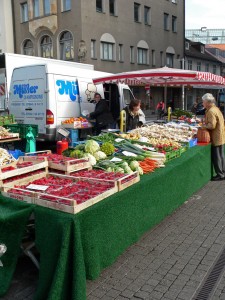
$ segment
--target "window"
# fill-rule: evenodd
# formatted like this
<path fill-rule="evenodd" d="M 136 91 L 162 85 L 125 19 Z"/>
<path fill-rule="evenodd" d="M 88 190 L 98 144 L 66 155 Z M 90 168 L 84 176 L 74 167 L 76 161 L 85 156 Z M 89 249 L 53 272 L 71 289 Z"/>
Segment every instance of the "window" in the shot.
<path fill-rule="evenodd" d="M 204 54 L 205 53 L 205 49 L 204 45 L 201 45 L 200 50 L 201 48 L 201 53 Z"/>
<path fill-rule="evenodd" d="M 217 66 L 215 65 L 213 65 L 213 68 L 212 73 L 215 74 L 217 73 Z"/>
<path fill-rule="evenodd" d="M 192 60 L 188 60 L 188 70 L 192 70 Z"/>
<path fill-rule="evenodd" d="M 45 36 L 41 39 L 40 47 L 41 49 L 41 57 L 48 58 L 53 58 L 53 54 L 52 39 L 48 36 L 47 35 Z"/>
<path fill-rule="evenodd" d="M 34 18 L 39 17 L 40 13 L 39 6 L 39 0 L 33 0 L 33 6 Z"/>
<path fill-rule="evenodd" d="M 28 20 L 28 6 L 27 2 L 23 3 L 21 5 L 21 22 L 27 22 Z"/>
<path fill-rule="evenodd" d="M 134 21 L 136 22 L 140 22 L 140 4 L 136 3 L 134 3 Z"/>
<path fill-rule="evenodd" d="M 186 41 L 185 44 L 185 49 L 188 50 L 189 50 L 189 42 Z"/>
<path fill-rule="evenodd" d="M 146 6 L 144 6 L 144 22 L 146 25 L 150 25 L 151 23 L 150 12 L 150 8 Z"/>
<path fill-rule="evenodd" d="M 124 101 L 126 105 L 129 105 L 132 99 L 133 101 L 134 97 L 130 90 L 129 89 L 125 89 L 124 87 L 123 91 Z"/>
<path fill-rule="evenodd" d="M 206 63 L 205 66 L 205 72 L 209 72 L 209 63 Z"/>
<path fill-rule="evenodd" d="M 111 15 L 115 16 L 116 14 L 116 5 L 115 0 L 109 0 L 109 11 L 110 15 Z"/>
<path fill-rule="evenodd" d="M 43 4 L 44 6 L 44 15 L 49 15 L 51 11 L 51 7 L 50 0 L 44 0 Z"/>
<path fill-rule="evenodd" d="M 100 52 L 101 56 L 101 59 L 106 60 L 113 60 L 114 58 L 113 56 L 114 44 L 106 42 L 101 42 L 101 54 Z"/>
<path fill-rule="evenodd" d="M 134 63 L 134 47 L 132 46 L 130 46 L 130 62 L 133 63 Z"/>
<path fill-rule="evenodd" d="M 124 61 L 123 45 L 124 44 L 119 44 L 119 61 L 122 62 Z"/>
<path fill-rule="evenodd" d="M 23 54 L 26 55 L 32 56 L 34 55 L 33 44 L 31 40 L 27 40 L 24 42 L 23 49 Z"/>
<path fill-rule="evenodd" d="M 91 40 L 91 58 L 96 59 L 96 40 Z"/>
<path fill-rule="evenodd" d="M 169 30 L 169 14 L 165 13 L 164 14 L 164 30 Z"/>
<path fill-rule="evenodd" d="M 197 71 L 201 71 L 201 62 L 197 62 Z"/>
<path fill-rule="evenodd" d="M 174 54 L 168 53 L 166 53 L 166 66 L 169 67 L 173 68 L 174 64 Z"/>
<path fill-rule="evenodd" d="M 60 59 L 63 60 L 72 60 L 74 57 L 73 38 L 72 35 L 70 32 L 66 31 L 61 34 L 60 41 Z"/>
<path fill-rule="evenodd" d="M 177 17 L 176 16 L 172 16 L 172 30 L 174 33 L 177 32 Z"/>
<path fill-rule="evenodd" d="M 152 66 L 156 66 L 156 59 L 155 54 L 155 50 L 152 50 Z"/>
<path fill-rule="evenodd" d="M 71 0 L 62 0 L 63 2 L 62 3 L 63 7 L 62 11 L 66 11 L 71 10 Z"/>
<path fill-rule="evenodd" d="M 103 5 L 102 0 L 96 0 L 96 11 L 99 12 L 103 12 Z"/>
<path fill-rule="evenodd" d="M 138 48 L 137 51 L 137 58 L 138 64 L 147 64 L 148 62 L 147 56 L 148 54 L 148 49 Z"/>

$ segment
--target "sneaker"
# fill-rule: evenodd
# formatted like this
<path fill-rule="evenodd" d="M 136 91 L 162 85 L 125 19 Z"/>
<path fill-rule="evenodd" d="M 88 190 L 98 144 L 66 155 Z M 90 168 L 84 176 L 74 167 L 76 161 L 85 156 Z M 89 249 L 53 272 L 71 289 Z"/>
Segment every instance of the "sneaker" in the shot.
<path fill-rule="evenodd" d="M 218 181 L 225 180 L 225 177 L 222 177 L 217 175 L 215 176 L 210 180 L 213 181 Z"/>

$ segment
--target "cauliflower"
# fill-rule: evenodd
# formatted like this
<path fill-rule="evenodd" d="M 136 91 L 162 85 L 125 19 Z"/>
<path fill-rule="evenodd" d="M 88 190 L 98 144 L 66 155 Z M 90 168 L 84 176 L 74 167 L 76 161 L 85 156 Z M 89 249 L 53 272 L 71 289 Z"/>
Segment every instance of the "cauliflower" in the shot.
<path fill-rule="evenodd" d="M 85 152 L 92 154 L 98 151 L 100 148 L 99 144 L 97 142 L 93 140 L 87 140 L 86 144 L 85 145 Z"/>
<path fill-rule="evenodd" d="M 106 159 L 106 157 L 107 157 L 105 153 L 101 151 L 98 151 L 93 154 L 97 161 L 99 160 Z"/>
<path fill-rule="evenodd" d="M 88 153 L 84 153 L 84 157 L 85 157 L 89 158 L 90 164 L 93 166 L 97 164 L 95 163 L 97 163 L 95 158 L 92 154 Z"/>

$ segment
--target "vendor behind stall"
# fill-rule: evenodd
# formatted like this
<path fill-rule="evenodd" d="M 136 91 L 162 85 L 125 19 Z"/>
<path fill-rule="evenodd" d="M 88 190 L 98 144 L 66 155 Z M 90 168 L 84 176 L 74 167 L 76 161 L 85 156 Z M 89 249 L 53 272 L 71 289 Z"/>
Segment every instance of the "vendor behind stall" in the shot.
<path fill-rule="evenodd" d="M 99 93 L 95 93 L 94 97 L 94 101 L 96 104 L 94 112 L 90 113 L 87 117 L 93 119 L 97 120 L 96 121 L 94 128 L 94 134 L 98 135 L 99 134 L 101 133 L 101 130 L 106 129 L 108 129 L 112 123 L 113 124 L 115 122 L 113 119 L 111 112 L 110 113 L 109 108 L 105 99 L 102 99 L 101 95 Z"/>
<path fill-rule="evenodd" d="M 142 126 L 145 122 L 145 116 L 143 112 L 140 107 L 141 107 L 141 101 L 137 99 L 132 99 L 129 105 L 130 106 L 125 107 L 124 110 L 126 113 L 126 131 L 128 131 L 136 128 Z"/>

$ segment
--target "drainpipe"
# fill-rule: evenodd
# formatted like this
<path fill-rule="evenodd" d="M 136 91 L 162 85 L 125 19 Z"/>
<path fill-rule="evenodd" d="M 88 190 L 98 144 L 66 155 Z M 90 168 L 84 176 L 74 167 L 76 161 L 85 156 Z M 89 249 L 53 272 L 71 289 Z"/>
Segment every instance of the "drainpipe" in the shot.
<path fill-rule="evenodd" d="M 14 49 L 14 53 L 16 53 L 16 36 L 15 31 L 16 33 L 15 26 L 15 13 L 14 4 L 14 0 L 11 0 L 12 15 L 13 31 L 13 37 Z"/>

